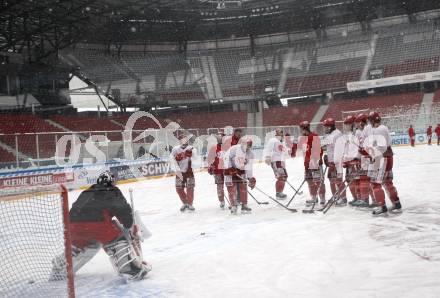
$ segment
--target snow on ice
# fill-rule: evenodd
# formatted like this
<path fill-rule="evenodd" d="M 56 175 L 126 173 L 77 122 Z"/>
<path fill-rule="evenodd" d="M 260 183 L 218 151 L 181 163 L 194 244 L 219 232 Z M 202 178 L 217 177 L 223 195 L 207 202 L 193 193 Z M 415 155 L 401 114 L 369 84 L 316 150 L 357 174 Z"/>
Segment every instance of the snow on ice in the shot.
<path fill-rule="evenodd" d="M 173 177 L 121 185 L 121 189 L 128 198 L 128 188 L 134 188 L 135 203 L 146 225 L 154 235 L 143 243 L 144 256 L 153 266 L 153 270 L 144 281 L 125 283 L 115 275 L 104 252 L 99 253 L 92 261 L 79 271 L 76 277 L 77 297 L 309 297 L 344 298 L 363 297 L 440 298 L 440 191 L 439 186 L 440 148 L 436 146 L 419 146 L 415 148 L 404 147 L 395 149 L 395 182 L 404 210 L 401 215 L 394 215 L 387 218 L 373 218 L 370 213 L 347 207 L 332 208 L 326 215 L 314 214 L 291 213 L 275 205 L 257 205 L 250 199 L 253 214 L 233 216 L 219 208 L 213 179 L 206 172 L 196 173 L 195 213 L 179 213 L 180 202 L 175 192 Z M 268 192 L 274 193 L 274 180 L 272 170 L 265 164 L 255 164 L 257 185 Z M 288 160 L 289 181 L 295 186 L 299 185 L 303 178 L 302 160 Z M 304 194 L 294 199 L 294 207 L 303 209 L 308 192 L 305 188 Z M 80 192 L 71 192 L 71 198 L 75 199 Z M 257 198 L 265 200 L 259 193 L 254 192 Z"/>

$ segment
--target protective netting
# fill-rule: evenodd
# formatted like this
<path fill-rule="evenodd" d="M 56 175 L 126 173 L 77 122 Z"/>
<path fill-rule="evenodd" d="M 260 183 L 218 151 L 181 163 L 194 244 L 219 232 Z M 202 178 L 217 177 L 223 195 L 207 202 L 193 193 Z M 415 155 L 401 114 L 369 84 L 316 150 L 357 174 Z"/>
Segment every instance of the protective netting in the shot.
<path fill-rule="evenodd" d="M 41 189 L 0 191 L 0 297 L 72 297 L 72 290 L 65 276 L 53 276 L 53 263 L 55 259 L 64 258 L 63 267 L 68 263 L 66 259 L 64 208 L 68 205 L 62 200 L 67 200 L 66 194 L 59 189 Z M 63 272 L 68 271 L 64 268 Z"/>

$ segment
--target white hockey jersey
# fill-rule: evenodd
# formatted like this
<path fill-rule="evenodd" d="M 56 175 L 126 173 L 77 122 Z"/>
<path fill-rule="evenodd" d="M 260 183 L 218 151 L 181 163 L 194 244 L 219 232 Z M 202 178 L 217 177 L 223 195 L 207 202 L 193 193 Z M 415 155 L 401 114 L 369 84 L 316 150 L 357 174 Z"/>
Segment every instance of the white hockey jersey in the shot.
<path fill-rule="evenodd" d="M 225 156 L 226 160 L 225 162 L 226 168 L 235 168 L 245 172 L 245 178 L 249 178 L 253 177 L 253 165 L 254 154 L 250 149 L 246 150 L 242 145 L 238 144 L 233 146 L 226 152 Z"/>
<path fill-rule="evenodd" d="M 184 148 L 180 145 L 177 146 L 173 147 L 172 151 L 170 155 L 170 160 L 176 171 L 181 171 L 179 172 L 185 173 L 189 170 L 193 169 L 192 168 L 191 164 L 192 156 L 190 158 L 188 152 L 191 151 L 192 153 L 191 155 L 195 153 L 195 151 L 194 147 L 190 146 L 189 145 Z"/>
<path fill-rule="evenodd" d="M 270 158 L 271 162 L 284 161 L 285 161 L 285 155 L 287 154 L 288 150 L 284 143 L 279 140 L 278 138 L 274 137 L 272 137 L 267 143 L 264 148 L 263 152 L 263 156 L 266 160 L 266 158 Z"/>
<path fill-rule="evenodd" d="M 335 161 L 334 154 L 335 156 L 335 149 L 337 141 L 342 135 L 341 131 L 338 129 L 334 129 L 330 134 L 326 134 L 324 137 L 323 146 L 325 144 L 327 157 L 329 162 L 334 163 Z"/>
<path fill-rule="evenodd" d="M 375 158 L 383 154 L 388 151 L 392 154 L 391 147 L 392 143 L 392 139 L 389 130 L 386 126 L 381 124 L 377 127 L 370 126 L 370 128 L 365 134 L 365 138 L 363 144 L 363 148 L 369 148 L 373 149 L 374 153 L 372 157 Z"/>

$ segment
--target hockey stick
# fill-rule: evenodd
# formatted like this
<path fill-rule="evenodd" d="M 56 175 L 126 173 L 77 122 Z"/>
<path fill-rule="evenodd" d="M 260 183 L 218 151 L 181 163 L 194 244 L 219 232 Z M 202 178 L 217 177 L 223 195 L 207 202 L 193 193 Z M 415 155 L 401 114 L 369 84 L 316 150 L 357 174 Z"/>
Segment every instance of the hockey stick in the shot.
<path fill-rule="evenodd" d="M 138 240 L 136 241 L 138 245 L 133 245 L 133 248 L 138 251 L 136 251 L 141 263 L 143 262 L 143 256 L 142 247 L 140 243 L 143 239 L 141 237 L 137 236 L 133 237 L 130 232 L 129 233 L 127 229 L 127 234 L 131 237 L 126 240 L 131 239 L 134 243 L 134 240 Z M 129 189 L 131 205 L 133 221 L 133 225 L 134 225 L 138 226 L 136 222 L 136 219 L 134 206 L 133 189 Z M 137 231 L 137 233 L 141 234 L 141 231 Z"/>
<path fill-rule="evenodd" d="M 345 181 L 346 185 L 345 186 L 342 190 L 338 190 L 329 200 L 324 206 L 322 209 L 318 210 L 323 212 L 323 214 L 326 214 L 328 211 L 340 197 L 340 194 L 344 192 L 349 186 L 353 181 L 353 180 L 349 182 Z"/>
<path fill-rule="evenodd" d="M 304 179 L 298 189 L 287 204 L 286 206 L 288 207 L 291 203 L 298 193 L 299 191 L 302 187 L 306 181 L 305 179 Z"/>
<path fill-rule="evenodd" d="M 306 209 L 302 210 L 303 213 L 307 213 L 308 214 L 314 213 L 314 209 L 316 204 L 316 200 L 314 200 L 312 207 L 310 209 Z M 326 172 L 328 167 L 326 166 L 324 170 L 323 175 L 320 182 L 320 185 L 319 185 L 317 193 L 319 194 L 319 192 L 321 188 L 324 181 Z"/>
<path fill-rule="evenodd" d="M 301 189 L 296 190 L 298 189 L 294 189 L 296 188 L 294 187 L 293 186 L 290 182 L 286 180 L 286 182 L 294 191 L 298 192 L 299 195 L 302 195 L 303 193 L 304 192 L 299 190 Z"/>
<path fill-rule="evenodd" d="M 266 201 L 263 201 L 265 202 L 259 201 L 253 196 L 249 190 L 247 191 L 248 193 L 254 200 L 258 205 L 266 205 L 270 203 Z"/>
<path fill-rule="evenodd" d="M 247 190 L 248 194 L 254 199 L 256 203 L 260 205 L 263 204 L 269 204 L 269 202 L 262 202 L 257 200 L 249 191 L 250 190 Z M 247 180 L 243 177 L 242 176 L 237 174 L 236 176 L 242 180 L 242 181 L 247 182 Z"/>
<path fill-rule="evenodd" d="M 281 203 L 280 202 L 269 195 L 267 194 L 259 188 L 255 186 L 254 188 L 258 191 L 260 192 L 267 197 L 282 207 L 287 210 L 294 213 L 297 212 L 297 209 L 291 208 L 289 208 L 285 205 Z"/>
<path fill-rule="evenodd" d="M 224 197 L 228 203 L 228 209 L 230 210 L 232 207 L 232 205 L 228 197 L 228 195 L 227 197 L 225 193 L 224 192 Z"/>

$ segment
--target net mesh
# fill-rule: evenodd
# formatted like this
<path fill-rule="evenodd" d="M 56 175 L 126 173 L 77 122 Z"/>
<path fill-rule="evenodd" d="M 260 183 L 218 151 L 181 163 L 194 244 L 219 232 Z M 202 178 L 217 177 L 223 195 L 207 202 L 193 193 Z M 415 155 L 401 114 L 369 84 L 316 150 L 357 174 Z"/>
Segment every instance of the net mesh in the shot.
<path fill-rule="evenodd" d="M 342 119 L 340 120 L 344 120 L 347 116 L 356 116 L 362 113 L 368 115 L 370 111 L 370 109 L 359 109 L 361 110 L 346 111 L 342 111 Z"/>
<path fill-rule="evenodd" d="M 53 281 L 52 271 L 54 258 L 64 258 L 63 267 L 67 262 L 65 256 L 65 240 L 63 208 L 63 196 L 61 190 L 49 189 L 36 189 L 23 191 L 22 189 L 10 191 L 0 190 L 0 297 L 69 297 L 69 287 L 65 277 L 54 278 L 60 281 Z"/>

